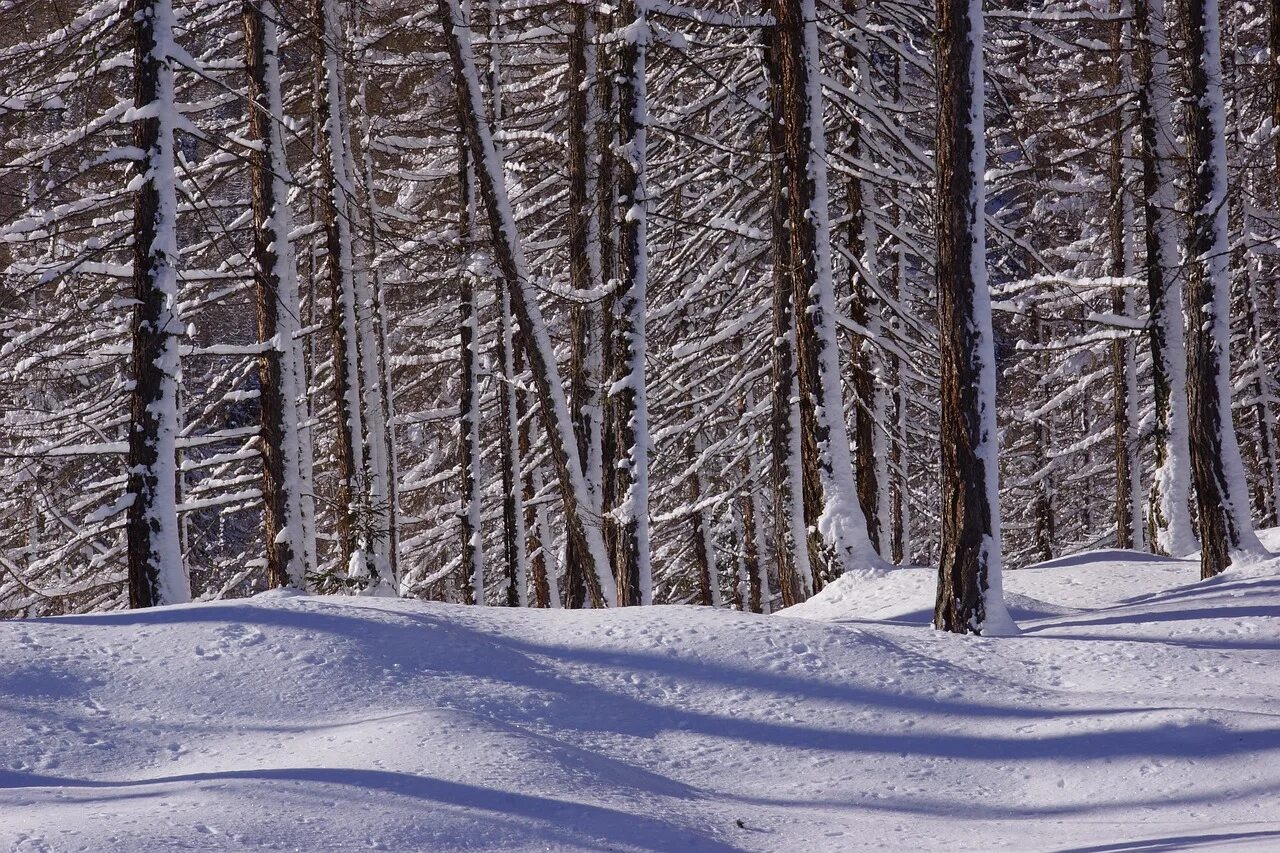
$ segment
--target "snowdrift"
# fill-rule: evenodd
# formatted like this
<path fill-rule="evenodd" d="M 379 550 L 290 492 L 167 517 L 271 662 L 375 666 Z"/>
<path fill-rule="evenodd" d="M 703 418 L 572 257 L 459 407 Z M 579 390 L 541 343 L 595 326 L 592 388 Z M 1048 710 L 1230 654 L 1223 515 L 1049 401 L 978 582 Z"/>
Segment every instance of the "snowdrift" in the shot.
<path fill-rule="evenodd" d="M 1280 579 L 1260 573 L 1197 583 L 1195 564 L 1110 552 L 1005 574 L 1024 636 L 1000 640 L 937 634 L 926 627 L 933 574 L 907 568 L 858 584 L 842 582 L 784 619 L 689 607 L 573 612 L 474 608 L 400 601 L 280 596 L 107 615 L 0 623 L 0 847 L 19 850 L 710 850 L 969 850 L 1280 849 Z"/>

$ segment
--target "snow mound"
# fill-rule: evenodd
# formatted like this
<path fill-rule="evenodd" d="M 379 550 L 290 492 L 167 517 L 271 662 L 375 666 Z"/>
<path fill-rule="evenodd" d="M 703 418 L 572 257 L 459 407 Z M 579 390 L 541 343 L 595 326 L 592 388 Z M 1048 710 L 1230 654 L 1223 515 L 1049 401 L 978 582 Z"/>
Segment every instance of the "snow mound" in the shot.
<path fill-rule="evenodd" d="M 1023 616 L 1021 638 L 993 639 L 941 634 L 912 623 L 928 604 L 933 576 L 926 570 L 894 570 L 858 589 L 837 583 L 810 613 L 888 613 L 852 624 L 687 607 L 568 612 L 479 608 L 389 600 L 278 596 L 105 615 L 0 623 L 0 849 L 122 851 L 186 849 L 728 851 L 964 850 L 1275 849 L 1280 843 L 1280 659 L 1280 578 L 1228 576 L 1198 585 L 1191 564 L 1110 559 L 1007 573 L 1011 603 Z M 1106 603 L 1096 586 L 1112 575 Z"/>

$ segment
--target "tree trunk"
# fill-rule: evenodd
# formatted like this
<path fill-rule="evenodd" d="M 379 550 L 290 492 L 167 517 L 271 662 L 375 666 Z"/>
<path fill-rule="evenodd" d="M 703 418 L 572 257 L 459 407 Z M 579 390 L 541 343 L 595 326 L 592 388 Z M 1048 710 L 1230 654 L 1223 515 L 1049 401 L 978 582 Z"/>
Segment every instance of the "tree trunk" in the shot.
<path fill-rule="evenodd" d="M 1225 569 L 1238 552 L 1261 552 L 1251 522 L 1243 465 L 1232 421 L 1232 388 L 1230 372 L 1230 296 L 1226 145 L 1218 0 L 1187 0 L 1185 25 L 1190 89 L 1187 108 L 1192 186 L 1192 221 L 1189 245 L 1188 312 L 1192 331 L 1188 355 L 1191 462 L 1200 521 L 1202 578 L 1213 577 Z"/>
<path fill-rule="evenodd" d="M 787 216 L 789 221 L 797 369 L 804 436 L 810 450 L 806 457 L 807 480 L 817 484 L 817 530 L 828 558 L 826 572 L 815 576 L 814 589 L 847 570 L 878 568 L 882 564 L 867 534 L 867 524 L 857 500 L 857 486 L 847 428 L 845 424 L 832 274 L 825 144 L 818 53 L 817 15 L 814 0 L 776 0 L 775 16 L 777 20 Z"/>
<path fill-rule="evenodd" d="M 706 490 L 701 470 L 700 457 L 703 447 L 703 438 L 700 432 L 689 439 L 687 445 L 688 459 L 691 469 L 688 473 L 689 485 L 689 511 L 692 524 L 694 560 L 699 584 L 699 603 L 705 606 L 720 607 L 722 602 L 710 509 L 699 505 Z"/>
<path fill-rule="evenodd" d="M 1186 387 L 1186 372 L 1181 277 L 1178 267 L 1178 230 L 1173 193 L 1173 164 L 1178 154 L 1174 150 L 1168 98 L 1169 55 L 1166 42 L 1165 0 L 1134 0 L 1135 79 L 1137 91 L 1139 136 L 1143 171 L 1142 192 L 1145 232 L 1146 276 L 1150 318 L 1148 331 L 1153 367 L 1155 469 L 1149 499 L 1149 540 L 1154 551 L 1180 557 L 1197 549 L 1190 513 L 1191 474 Z"/>
<path fill-rule="evenodd" d="M 934 627 L 956 633 L 1002 633 L 1013 629 L 1000 593 L 1000 521 L 997 484 L 997 434 L 994 344 L 985 255 L 985 143 L 983 115 L 984 92 L 982 62 L 983 22 L 981 7 L 970 0 L 938 0 L 937 80 L 939 109 L 936 144 L 938 181 L 937 214 L 939 316 L 941 368 L 942 548 Z"/>
<path fill-rule="evenodd" d="M 619 526 L 614 563 L 619 588 L 619 605 L 652 604 L 648 494 L 648 423 L 646 381 L 646 324 L 648 269 L 647 227 L 648 201 L 646 185 L 648 116 L 646 71 L 649 25 L 643 6 L 624 0 L 618 10 L 622 20 L 629 20 L 630 36 L 622 43 L 619 82 L 619 197 L 620 210 L 619 285 L 615 297 L 615 359 L 610 392 L 615 412 L 613 423 L 618 432 L 617 447 L 621 456 L 616 468 L 618 504 L 610 509 Z"/>
<path fill-rule="evenodd" d="M 514 361 L 514 340 L 509 291 L 506 281 L 498 283 L 499 321 L 498 356 L 501 364 L 502 380 L 499 391 L 502 428 L 499 444 L 502 458 L 504 553 L 507 582 L 507 606 L 523 607 L 528 605 L 528 569 L 525 521 L 520 430 L 520 418 L 517 402 L 517 374 Z"/>
<path fill-rule="evenodd" d="M 814 591 L 804 507 L 800 423 L 794 356 L 793 286 L 792 281 L 790 238 L 785 207 L 785 178 L 781 91 L 781 74 L 779 63 L 780 40 L 775 26 L 767 31 L 764 50 L 765 68 L 769 83 L 771 114 L 768 126 L 772 273 L 773 337 L 771 373 L 771 423 L 770 438 L 771 470 L 774 496 L 773 505 L 774 558 L 784 608 L 806 600 Z"/>
<path fill-rule="evenodd" d="M 129 606 L 136 608 L 190 601 L 191 593 L 180 542 L 177 503 L 180 356 L 179 342 L 184 330 L 177 310 L 179 300 L 175 131 L 175 81 L 169 53 L 174 40 L 174 17 L 171 0 L 136 0 L 132 3 L 135 109 L 149 111 L 134 121 L 134 145 L 140 153 L 134 171 L 138 185 L 134 193 L 133 251 L 132 386 L 130 397 L 126 492 L 131 500 L 126 517 Z"/>
<path fill-rule="evenodd" d="M 472 268 L 477 239 L 476 224 L 475 178 L 469 150 L 461 144 L 459 160 L 459 179 L 462 192 L 460 208 L 461 217 L 459 231 L 461 241 L 459 269 L 461 368 L 461 386 L 459 406 L 459 452 L 462 502 L 459 513 L 462 526 L 462 589 L 464 602 L 468 604 L 485 604 L 485 564 L 481 524 L 481 497 L 480 397 L 478 369 L 478 315 L 475 298 L 475 274 Z"/>
<path fill-rule="evenodd" d="M 299 335 L 301 310 L 296 263 L 289 235 L 292 230 L 292 215 L 287 203 L 288 175 L 283 132 L 283 110 L 278 51 L 277 18 L 279 12 L 272 0 L 244 3 L 243 14 L 248 81 L 250 137 L 262 144 L 250 156 L 250 183 L 254 221 L 254 273 L 259 341 L 268 348 L 259 358 L 261 417 L 260 449 L 263 462 L 263 494 L 268 586 L 304 589 L 313 566 L 307 565 L 303 500 L 302 385 L 304 373 Z"/>
<path fill-rule="evenodd" d="M 1140 506 L 1137 497 L 1141 490 L 1136 411 L 1136 371 L 1132 340 L 1127 337 L 1113 340 L 1111 346 L 1115 481 L 1114 518 L 1117 548 L 1126 549 L 1142 548 L 1144 539 Z M 1125 189 L 1125 165 L 1130 155 L 1125 140 L 1125 113 L 1117 106 L 1110 128 L 1112 135 L 1110 146 L 1109 172 L 1112 200 L 1109 212 L 1109 274 L 1112 279 L 1112 311 L 1116 316 L 1132 317 L 1132 299 L 1124 282 L 1132 273 L 1131 253 L 1128 232 L 1130 207 Z M 1111 86 L 1118 99 L 1127 82 L 1126 39 L 1127 21 L 1117 20 L 1111 25 Z M 1118 0 L 1113 0 L 1112 11 L 1118 15 L 1122 10 Z"/>
<path fill-rule="evenodd" d="M 377 578 L 371 545 L 368 477 L 362 403 L 360 335 L 351 203 L 353 185 L 348 167 L 350 159 L 350 140 L 343 113 L 344 95 L 339 53 L 341 42 L 336 0 L 313 0 L 319 88 L 316 94 L 316 125 L 322 136 L 318 144 L 319 170 L 323 187 L 318 210 L 326 248 L 325 273 L 330 293 L 330 342 L 332 351 L 336 438 L 334 452 L 338 478 L 336 502 L 340 574 L 344 572 L 349 581 L 365 584 Z"/>

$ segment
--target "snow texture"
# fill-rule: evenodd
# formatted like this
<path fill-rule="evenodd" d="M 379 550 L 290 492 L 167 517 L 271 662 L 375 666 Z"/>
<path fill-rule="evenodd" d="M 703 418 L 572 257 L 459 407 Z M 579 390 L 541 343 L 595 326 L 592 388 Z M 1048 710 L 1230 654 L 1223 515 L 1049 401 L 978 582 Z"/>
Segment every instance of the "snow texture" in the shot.
<path fill-rule="evenodd" d="M 910 568 L 842 578 L 784 617 L 675 606 L 581 611 L 480 608 L 384 599 L 322 598 L 281 590 L 248 600 L 0 623 L 0 846 L 17 850 L 151 851 L 172 849 L 709 851 L 1275 849 L 1280 840 L 1280 725 L 1275 717 L 1280 581 L 1274 561 L 1196 583 L 1197 564 L 1113 550 L 1008 573 L 1009 598 L 1024 635 L 1005 639 L 945 634 L 928 629 L 934 572 Z"/>

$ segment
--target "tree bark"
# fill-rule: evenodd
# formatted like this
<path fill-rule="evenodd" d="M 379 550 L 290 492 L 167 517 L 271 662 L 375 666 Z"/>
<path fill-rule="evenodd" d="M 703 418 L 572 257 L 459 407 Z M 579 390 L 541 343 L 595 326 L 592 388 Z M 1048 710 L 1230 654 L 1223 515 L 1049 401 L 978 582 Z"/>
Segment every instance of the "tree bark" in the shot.
<path fill-rule="evenodd" d="M 614 561 L 620 605 L 652 604 L 652 584 L 649 557 L 648 464 L 648 421 L 646 383 L 646 325 L 648 270 L 647 224 L 647 97 L 646 66 L 649 26 L 644 7 L 629 0 L 622 0 L 618 11 L 622 20 L 629 21 L 630 35 L 622 44 L 618 84 L 619 152 L 619 202 L 620 208 L 619 285 L 613 302 L 616 322 L 614 370 L 610 392 L 615 413 L 613 424 L 618 432 L 617 447 L 621 457 L 616 467 L 618 504 L 610 509 L 619 527 Z"/>
<path fill-rule="evenodd" d="M 1134 67 L 1137 96 L 1139 136 L 1143 173 L 1142 190 L 1147 286 L 1149 309 L 1148 340 L 1152 356 L 1152 382 L 1156 417 L 1152 437 L 1155 454 L 1155 467 L 1149 499 L 1149 541 L 1154 552 L 1183 556 L 1197 548 L 1190 514 L 1191 476 L 1186 386 L 1186 373 L 1181 278 L 1177 269 L 1177 214 L 1174 206 L 1172 165 L 1176 157 L 1169 115 L 1168 90 L 1169 62 L 1163 0 L 1134 0 Z"/>
<path fill-rule="evenodd" d="M 997 450 L 994 345 L 985 256 L 985 148 L 982 56 L 983 24 L 981 7 L 970 0 L 939 0 L 937 53 L 938 113 L 936 154 L 938 179 L 937 216 L 939 313 L 941 368 L 942 553 L 934 618 L 935 628 L 958 633 L 999 633 L 1012 629 L 1000 593 L 1000 531 L 997 483 Z"/>
<path fill-rule="evenodd" d="M 293 223 L 287 200 L 287 166 L 283 134 L 283 110 L 278 51 L 277 19 L 279 12 L 272 0 L 246 1 L 243 6 L 248 87 L 250 137 L 262 144 L 249 156 L 251 197 L 254 220 L 254 276 L 259 341 L 267 348 L 258 359 L 261 411 L 260 450 L 263 462 L 263 494 L 268 586 L 304 589 L 313 566 L 308 565 L 303 502 L 303 443 L 300 436 L 303 366 L 299 333 L 301 310 L 296 262 L 289 236 Z"/>
<path fill-rule="evenodd" d="M 779 63 L 780 40 L 775 26 L 767 31 L 764 53 L 765 68 L 769 83 L 771 113 L 768 127 L 772 272 L 773 338 L 771 373 L 771 425 L 770 436 L 771 470 L 774 494 L 772 522 L 775 546 L 773 552 L 784 608 L 805 600 L 814 592 L 803 493 L 802 456 L 794 355 L 793 287 L 792 280 L 790 236 L 787 221 L 781 91 L 781 73 Z"/>
<path fill-rule="evenodd" d="M 1186 0 L 1185 23 L 1190 88 L 1187 109 L 1192 194 L 1187 307 L 1192 331 L 1188 355 L 1191 466 L 1195 483 L 1201 535 L 1201 577 L 1211 578 L 1225 569 L 1237 553 L 1262 551 L 1252 528 L 1244 469 L 1232 421 L 1232 388 L 1230 372 L 1230 295 L 1226 149 L 1219 12 L 1217 0 Z"/>
<path fill-rule="evenodd" d="M 832 271 L 825 145 L 818 53 L 817 14 L 813 0 L 775 0 L 782 119 L 786 207 L 790 231 L 790 260 L 793 276 L 796 369 L 799 382 L 807 489 L 815 495 L 816 529 L 828 560 L 814 576 L 814 591 L 846 570 L 879 568 L 882 564 L 868 537 L 867 523 L 857 500 L 857 486 L 844 412 Z"/>
<path fill-rule="evenodd" d="M 141 154 L 133 169 L 138 183 L 133 199 L 133 254 L 132 379 L 128 441 L 126 493 L 130 499 L 126 517 L 129 606 L 136 608 L 190 601 L 190 582 L 183 563 L 177 507 L 180 360 L 179 342 L 184 330 L 178 312 L 180 251 L 177 242 L 177 217 L 174 74 L 168 50 L 174 39 L 174 17 L 171 0 L 136 0 L 131 5 L 135 95 L 134 108 L 150 112 L 134 121 L 134 146 Z"/>
<path fill-rule="evenodd" d="M 475 178 L 469 150 L 460 144 L 459 175 L 461 194 L 459 235 L 461 239 L 459 268 L 461 375 L 459 426 L 459 452 L 462 502 L 459 513 L 462 530 L 462 590 L 464 603 L 485 604 L 485 563 L 481 525 L 481 498 L 480 398 L 478 368 L 478 315 L 475 298 L 475 274 L 471 268 L 476 248 L 476 223 Z"/>

